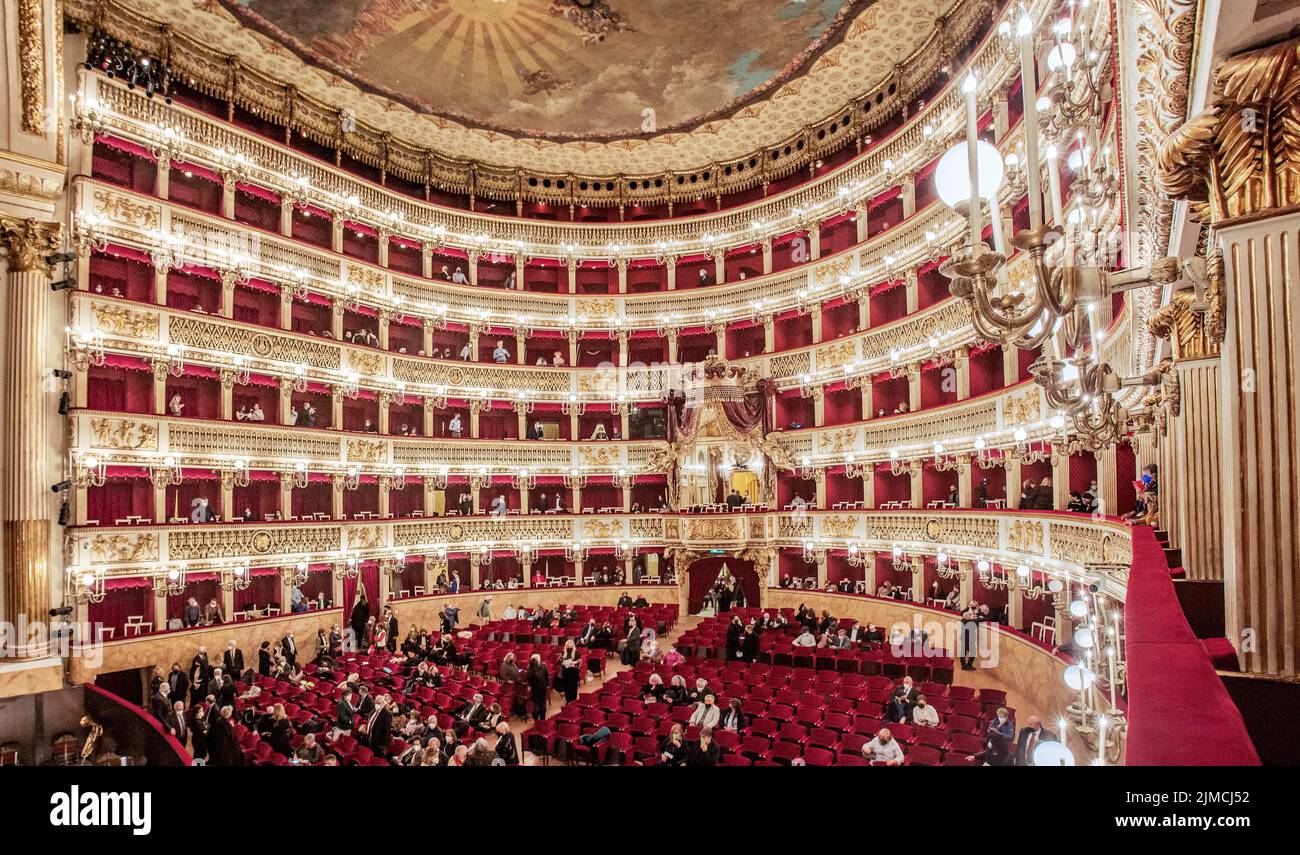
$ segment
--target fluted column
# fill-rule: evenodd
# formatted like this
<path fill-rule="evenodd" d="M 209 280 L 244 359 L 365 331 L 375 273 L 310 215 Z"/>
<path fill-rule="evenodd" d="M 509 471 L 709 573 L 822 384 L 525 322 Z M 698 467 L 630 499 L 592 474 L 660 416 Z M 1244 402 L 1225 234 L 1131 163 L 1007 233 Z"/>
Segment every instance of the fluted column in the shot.
<path fill-rule="evenodd" d="M 1174 514 L 1180 521 L 1180 546 L 1187 579 L 1223 580 L 1223 551 L 1222 508 L 1212 498 L 1221 495 L 1220 396 L 1221 375 L 1219 357 L 1210 358 L 1180 361 L 1175 367 L 1180 393 L 1180 413 L 1171 420 L 1169 430 L 1175 434 L 1180 451 L 1173 471 L 1160 473 L 1161 491 L 1169 480 L 1178 484 Z"/>
<path fill-rule="evenodd" d="M 1155 181 L 1160 190 L 1176 198 L 1186 198 L 1193 217 L 1212 226 L 1214 247 L 1222 257 L 1222 277 L 1212 255 L 1203 293 L 1195 294 L 1196 308 L 1205 308 L 1203 337 L 1212 343 L 1222 342 L 1218 394 L 1222 536 L 1227 638 L 1236 646 L 1243 669 L 1252 673 L 1293 677 L 1300 673 L 1297 650 L 1300 645 L 1300 466 L 1300 391 L 1296 386 L 1300 363 L 1294 332 L 1300 319 L 1300 294 L 1296 287 L 1296 272 L 1300 267 L 1300 188 L 1294 179 L 1300 156 L 1285 127 L 1300 106 L 1292 69 L 1300 52 L 1300 39 L 1293 38 L 1223 60 L 1217 70 L 1206 110 L 1185 123 L 1162 144 Z M 1186 433 L 1176 423 L 1168 433 L 1181 443 L 1191 466 L 1201 453 L 1212 396 L 1193 406 L 1181 391 L 1185 379 L 1194 392 L 1210 380 L 1211 371 L 1196 368 L 1177 372 Z M 1166 470 L 1159 473 L 1163 507 L 1168 505 Z M 1174 317 L 1173 328 L 1182 339 L 1183 330 Z M 1195 543 L 1187 520 L 1188 542 Z"/>
<path fill-rule="evenodd" d="M 50 270 L 45 257 L 59 250 L 61 225 L 0 215 L 0 240 L 7 255 L 8 277 L 6 300 L 3 462 L 6 476 L 4 480 L 3 555 L 5 582 L 5 620 L 20 631 L 7 653 L 18 659 L 38 658 L 49 654 L 49 638 L 41 637 L 30 644 L 22 629 L 28 622 L 46 622 L 51 604 L 51 493 L 48 479 L 53 430 L 49 427 L 43 381 L 50 368 Z"/>
<path fill-rule="evenodd" d="M 1224 255 L 1227 312 L 1221 381 L 1223 518 L 1224 569 L 1228 637 L 1237 645 L 1246 672 L 1294 676 L 1300 672 L 1296 649 L 1300 646 L 1300 518 L 1300 391 L 1296 387 L 1300 356 L 1294 344 L 1294 331 L 1300 321 L 1300 296 L 1295 278 L 1300 266 L 1297 239 L 1300 234 L 1300 214 L 1292 214 L 1225 227 L 1218 231 Z"/>

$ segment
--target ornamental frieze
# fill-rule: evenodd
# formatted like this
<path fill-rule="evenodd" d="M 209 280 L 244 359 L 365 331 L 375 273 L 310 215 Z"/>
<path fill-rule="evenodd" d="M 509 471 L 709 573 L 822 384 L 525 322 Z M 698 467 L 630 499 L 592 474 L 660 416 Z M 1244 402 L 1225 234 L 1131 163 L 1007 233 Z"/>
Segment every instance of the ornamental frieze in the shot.
<path fill-rule="evenodd" d="M 532 515 L 510 519 L 496 518 L 455 520 L 450 519 L 408 524 L 393 525 L 393 547 L 428 547 L 434 545 L 446 545 L 536 540 L 540 542 L 571 542 L 574 538 L 575 527 L 573 519 L 541 515 Z"/>
<path fill-rule="evenodd" d="M 1036 387 L 1004 398 L 1002 404 L 1004 425 L 1023 425 L 1038 421 L 1041 416 L 1040 396 Z"/>
<path fill-rule="evenodd" d="M 1043 542 L 1043 524 L 1036 521 L 1017 520 L 1010 523 L 1007 528 L 1007 546 L 1008 550 L 1029 554 L 1039 555 L 1044 553 Z"/>
<path fill-rule="evenodd" d="M 583 536 L 588 539 L 599 540 L 617 539 L 623 537 L 623 529 L 621 521 L 608 519 L 583 520 L 582 528 Z"/>
<path fill-rule="evenodd" d="M 277 335 L 234 325 L 213 323 L 182 316 L 168 316 L 168 332 L 170 342 L 204 350 L 226 352 L 292 364 L 299 364 L 314 368 L 339 370 L 341 361 L 341 348 L 335 345 Z"/>
<path fill-rule="evenodd" d="M 387 443 L 381 440 L 349 439 L 347 443 L 347 460 L 354 462 L 384 462 L 386 455 Z"/>
<path fill-rule="evenodd" d="M 97 188 L 93 195 L 93 209 L 95 214 L 111 221 L 116 224 L 124 225 L 136 230 L 155 232 L 159 230 L 161 219 L 161 206 L 142 203 L 129 196 Z"/>
<path fill-rule="evenodd" d="M 248 530 L 243 528 L 236 529 L 216 528 L 195 531 L 173 531 L 167 535 L 168 560 L 181 561 L 252 556 L 337 552 L 340 548 L 341 530 L 337 525 Z"/>
<path fill-rule="evenodd" d="M 136 535 L 112 534 L 98 535 L 89 539 L 89 553 L 94 562 L 100 564 L 139 563 L 157 561 L 159 557 L 159 536 L 150 532 Z"/>
<path fill-rule="evenodd" d="M 386 277 L 384 273 L 378 270 L 353 264 L 345 264 L 345 279 L 347 284 L 355 287 L 362 291 L 373 294 L 385 294 L 387 290 Z"/>
<path fill-rule="evenodd" d="M 98 418 L 90 420 L 93 447 L 108 449 L 157 451 L 158 447 L 158 433 L 155 424 L 140 421 L 120 419 Z"/>
<path fill-rule="evenodd" d="M 124 306 L 100 303 L 92 303 L 91 310 L 94 316 L 99 330 L 110 335 L 153 340 L 158 338 L 160 319 L 159 313 L 135 311 Z"/>
<path fill-rule="evenodd" d="M 349 369 L 363 375 L 380 376 L 384 375 L 384 358 L 382 354 L 355 350 L 347 350 L 346 354 Z"/>
<path fill-rule="evenodd" d="M 834 368 L 839 368 L 856 361 L 857 353 L 857 345 L 856 340 L 845 340 L 817 349 L 816 354 L 816 363 L 819 369 L 824 370 Z"/>
<path fill-rule="evenodd" d="M 351 526 L 346 529 L 347 548 L 352 551 L 374 549 L 384 546 L 385 536 L 385 526 Z"/>
<path fill-rule="evenodd" d="M 738 520 L 733 518 L 701 518 L 687 520 L 687 541 L 730 541 L 742 539 L 742 532 Z"/>
<path fill-rule="evenodd" d="M 846 515 L 833 515 L 822 517 L 821 532 L 823 536 L 839 538 L 848 538 L 855 535 L 858 527 L 858 517 Z"/>

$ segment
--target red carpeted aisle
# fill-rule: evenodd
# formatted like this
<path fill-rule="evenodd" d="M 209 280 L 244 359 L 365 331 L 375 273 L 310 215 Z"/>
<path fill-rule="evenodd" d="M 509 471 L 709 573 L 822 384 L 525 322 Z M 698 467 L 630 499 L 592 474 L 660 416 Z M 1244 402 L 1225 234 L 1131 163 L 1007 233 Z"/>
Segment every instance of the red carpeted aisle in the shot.
<path fill-rule="evenodd" d="M 1150 527 L 1133 527 L 1133 561 L 1125 607 L 1129 716 L 1126 765 L 1259 765 L 1259 758 L 1241 717 L 1203 647 L 1189 627 L 1176 596 L 1164 553 Z"/>

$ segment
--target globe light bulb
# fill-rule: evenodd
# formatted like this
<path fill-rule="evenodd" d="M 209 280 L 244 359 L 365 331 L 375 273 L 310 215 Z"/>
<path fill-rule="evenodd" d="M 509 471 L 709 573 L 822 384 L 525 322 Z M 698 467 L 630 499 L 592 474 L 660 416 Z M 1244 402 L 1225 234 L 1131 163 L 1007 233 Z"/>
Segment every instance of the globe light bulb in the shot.
<path fill-rule="evenodd" d="M 936 189 L 942 201 L 951 208 L 956 208 L 959 203 L 968 203 L 970 198 L 970 181 L 967 146 L 963 143 L 953 147 L 941 157 L 934 174 Z M 980 198 L 987 200 L 994 199 L 1003 182 L 1005 173 L 1002 156 L 994 146 L 980 139 L 976 144 L 978 185 Z"/>

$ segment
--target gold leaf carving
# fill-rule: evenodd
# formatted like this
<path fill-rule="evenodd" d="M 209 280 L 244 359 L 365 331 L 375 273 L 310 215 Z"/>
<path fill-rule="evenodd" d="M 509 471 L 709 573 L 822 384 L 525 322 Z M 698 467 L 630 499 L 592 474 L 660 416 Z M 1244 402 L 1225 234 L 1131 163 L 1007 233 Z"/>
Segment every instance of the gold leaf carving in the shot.
<path fill-rule="evenodd" d="M 129 420 L 99 418 L 90 420 L 93 437 L 92 444 L 99 448 L 130 450 L 157 450 L 158 446 L 157 428 L 154 424 Z"/>
<path fill-rule="evenodd" d="M 158 535 L 149 533 L 130 536 L 122 534 L 98 535 L 92 539 L 90 547 L 92 558 L 97 563 L 120 563 L 158 561 L 159 555 Z"/>
<path fill-rule="evenodd" d="M 358 462 L 383 462 L 385 458 L 385 452 L 386 446 L 385 442 L 379 440 L 349 439 L 347 443 L 347 460 Z"/>
<path fill-rule="evenodd" d="M 91 309 L 100 330 L 108 334 L 145 339 L 157 339 L 160 319 L 158 313 L 134 311 L 124 306 L 99 303 L 92 303 Z"/>

